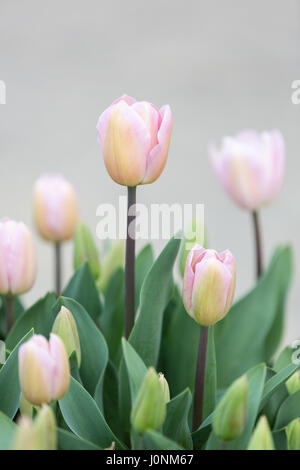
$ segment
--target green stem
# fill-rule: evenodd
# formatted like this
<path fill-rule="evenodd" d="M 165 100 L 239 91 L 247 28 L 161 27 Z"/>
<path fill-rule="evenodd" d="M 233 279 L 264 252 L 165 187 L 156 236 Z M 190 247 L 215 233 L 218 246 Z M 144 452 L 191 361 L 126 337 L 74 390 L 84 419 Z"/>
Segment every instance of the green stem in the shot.
<path fill-rule="evenodd" d="M 193 429 L 194 431 L 198 429 L 202 422 L 203 416 L 204 391 L 205 387 L 206 358 L 207 352 L 208 336 L 209 328 L 210 327 L 200 326 L 200 333 L 199 342 L 197 363 L 195 380 L 194 399 L 193 422 Z"/>
<path fill-rule="evenodd" d="M 253 218 L 254 230 L 255 241 L 256 257 L 256 274 L 258 280 L 261 276 L 263 272 L 262 250 L 262 244 L 261 229 L 260 224 L 259 215 L 257 211 L 253 211 L 252 214 Z"/>
<path fill-rule="evenodd" d="M 14 321 L 14 301 L 13 297 L 8 295 L 7 297 L 6 295 L 6 328 L 7 334 L 8 334 L 13 325 Z"/>
<path fill-rule="evenodd" d="M 136 187 L 128 187 L 128 198 L 127 221 L 127 231 L 126 250 L 125 273 L 125 337 L 128 339 L 134 324 L 135 312 L 135 217 L 136 191 Z"/>
<path fill-rule="evenodd" d="M 55 245 L 55 288 L 57 297 L 59 297 L 61 293 L 61 244 L 60 242 L 56 242 Z"/>

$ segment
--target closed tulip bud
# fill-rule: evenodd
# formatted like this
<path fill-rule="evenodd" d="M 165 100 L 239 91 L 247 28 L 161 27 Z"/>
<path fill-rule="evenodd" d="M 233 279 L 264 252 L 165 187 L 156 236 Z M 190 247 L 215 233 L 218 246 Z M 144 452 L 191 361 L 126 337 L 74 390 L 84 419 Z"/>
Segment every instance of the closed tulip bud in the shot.
<path fill-rule="evenodd" d="M 98 121 L 97 127 L 98 133 L 98 139 L 103 155 L 106 168 L 112 179 L 119 184 L 129 186 L 152 183 L 159 177 L 163 170 L 167 160 L 169 146 L 172 129 L 172 114 L 169 106 L 165 105 L 159 110 L 153 104 L 146 102 L 137 102 L 134 98 L 124 95 L 116 100 L 103 112 Z"/>
<path fill-rule="evenodd" d="M 97 280 L 100 274 L 100 270 L 99 255 L 92 236 L 87 226 L 83 223 L 79 223 L 76 229 L 75 235 L 74 246 L 74 269 L 76 270 L 82 265 L 87 262 L 89 265 L 95 279 Z"/>
<path fill-rule="evenodd" d="M 35 437 L 40 449 L 45 450 L 55 450 L 57 446 L 56 419 L 53 412 L 51 408 L 47 405 L 43 405 L 39 411 L 35 419 L 34 424 L 34 431 Z"/>
<path fill-rule="evenodd" d="M 217 437 L 223 442 L 234 440 L 242 434 L 246 423 L 248 406 L 248 383 L 247 376 L 245 375 L 233 382 L 233 383 L 229 388 L 218 404 L 213 416 L 213 429 Z"/>
<path fill-rule="evenodd" d="M 81 359 L 81 353 L 80 342 L 77 328 L 75 320 L 72 314 L 66 307 L 62 306 L 61 309 L 56 318 L 52 328 L 52 332 L 61 338 L 65 346 L 68 357 L 70 357 L 73 351 L 75 351 L 77 357 L 78 367 L 80 367 Z"/>
<path fill-rule="evenodd" d="M 125 256 L 124 245 L 123 241 L 115 241 L 111 246 L 105 256 L 102 266 L 101 273 L 100 277 L 97 282 L 98 289 L 102 292 L 104 292 L 111 277 L 114 272 L 119 268 L 124 266 Z"/>
<path fill-rule="evenodd" d="M 64 396 L 69 388 L 70 378 L 70 370 L 68 358 L 65 347 L 61 339 L 56 335 L 51 332 L 49 342 L 42 335 L 35 335 L 25 343 L 20 346 L 18 354 L 19 358 L 19 375 L 21 390 L 27 400 L 34 405 L 39 405 L 49 403 L 54 400 L 58 400 Z"/>
<path fill-rule="evenodd" d="M 261 416 L 255 428 L 247 448 L 249 450 L 275 450 L 272 434 L 267 420 L 266 416 Z"/>
<path fill-rule="evenodd" d="M 217 151 L 215 147 L 211 147 L 211 157 L 214 169 L 218 178 L 227 192 L 236 203 L 242 208 L 253 211 L 271 202 L 278 194 L 282 186 L 285 170 L 285 147 L 283 137 L 279 131 L 264 132 L 260 134 L 254 131 L 245 131 L 240 133 L 235 137 L 224 137 L 220 151 Z"/>
<path fill-rule="evenodd" d="M 291 450 L 300 450 L 300 418 L 296 418 L 287 426 L 286 431 L 287 438 L 288 444 L 288 449 Z"/>
<path fill-rule="evenodd" d="M 163 391 L 165 401 L 166 405 L 170 400 L 170 395 L 169 386 L 167 381 L 164 375 L 165 374 L 159 373 L 158 375 L 160 384 L 161 384 Z"/>
<path fill-rule="evenodd" d="M 300 390 L 300 380 L 299 371 L 296 371 L 286 382 L 286 386 L 290 395 L 294 394 L 295 393 Z"/>
<path fill-rule="evenodd" d="M 153 429 L 158 431 L 162 426 L 166 415 L 166 406 L 164 392 L 157 374 L 153 368 L 149 368 L 148 371 L 140 388 L 132 409 L 131 416 L 131 422 L 133 427 L 138 434 L 143 434 L 148 429 Z"/>
<path fill-rule="evenodd" d="M 22 416 L 18 423 L 14 437 L 12 445 L 12 450 L 41 450 L 39 441 L 36 436 L 34 429 L 34 425 L 31 419 L 26 416 Z"/>
<path fill-rule="evenodd" d="M 36 253 L 32 235 L 28 228 L 21 222 L 16 222 L 8 219 L 0 220 L 0 294 L 7 295 L 19 295 L 29 290 L 34 283 L 36 276 Z"/>
<path fill-rule="evenodd" d="M 71 239 L 74 235 L 75 230 L 78 218 L 78 206 L 76 193 L 72 185 L 61 175 L 50 175 L 46 174 L 41 176 L 34 185 L 34 215 L 37 228 L 40 234 L 44 239 L 55 242 L 59 242 Z"/>
<path fill-rule="evenodd" d="M 205 249 L 196 244 L 189 254 L 187 259 L 183 283 L 183 300 L 185 308 L 188 313 L 195 321 L 203 326 L 211 326 L 220 320 L 226 315 L 232 304 L 235 287 L 235 263 L 234 258 L 229 250 L 227 250 L 219 254 L 215 250 Z"/>

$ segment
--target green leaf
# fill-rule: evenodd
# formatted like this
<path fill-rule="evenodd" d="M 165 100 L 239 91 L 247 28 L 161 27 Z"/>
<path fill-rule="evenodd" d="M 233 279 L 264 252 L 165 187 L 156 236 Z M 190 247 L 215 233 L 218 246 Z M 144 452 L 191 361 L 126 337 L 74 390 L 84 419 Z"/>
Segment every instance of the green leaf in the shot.
<path fill-rule="evenodd" d="M 16 427 L 15 423 L 4 414 L 0 411 L 0 450 L 9 450 L 11 447 L 16 429 Z"/>
<path fill-rule="evenodd" d="M 131 345 L 123 338 L 122 341 L 122 345 L 123 353 L 128 374 L 131 396 L 131 403 L 133 404 L 137 395 L 139 389 L 144 379 L 147 369 L 144 363 Z"/>
<path fill-rule="evenodd" d="M 154 261 L 154 256 L 152 247 L 149 243 L 140 251 L 136 258 L 135 265 L 135 308 L 137 312 L 140 300 L 140 294 L 143 282 Z"/>
<path fill-rule="evenodd" d="M 102 450 L 102 449 L 94 444 L 93 443 L 81 438 L 70 432 L 63 429 L 58 428 L 57 430 L 58 440 L 58 446 L 59 450 Z"/>
<path fill-rule="evenodd" d="M 105 374 L 103 386 L 103 400 L 104 416 L 109 426 L 116 435 L 123 441 L 123 431 L 120 425 L 120 419 L 118 405 L 119 407 L 118 392 L 118 373 L 115 367 L 111 361 L 109 361 L 106 369 Z"/>
<path fill-rule="evenodd" d="M 6 336 L 6 297 L 2 295 L 0 295 L 0 338 L 5 338 Z M 21 302 L 19 298 L 20 297 L 14 296 L 13 301 L 14 321 L 15 321 L 21 316 L 24 311 L 24 307 Z"/>
<path fill-rule="evenodd" d="M 284 384 L 289 377 L 291 377 L 300 366 L 300 364 L 297 365 L 293 364 L 289 364 L 274 375 L 266 382 L 263 393 L 262 401 L 260 409 L 262 409 L 266 403 L 270 398 L 275 391 L 283 384 Z"/>
<path fill-rule="evenodd" d="M 187 389 L 172 399 L 167 405 L 167 414 L 166 419 L 163 426 L 163 434 L 167 437 L 173 440 L 186 449 L 193 449 L 193 444 L 191 434 L 188 423 L 188 418 L 192 402 L 191 392 Z"/>
<path fill-rule="evenodd" d="M 156 366 L 159 353 L 164 310 L 171 296 L 173 289 L 173 279 L 172 274 L 175 261 L 180 245 L 180 240 L 172 238 L 166 246 L 152 266 L 145 279 L 141 290 L 140 303 L 140 311 L 129 339 L 130 343 L 143 360 L 147 366 Z"/>
<path fill-rule="evenodd" d="M 274 430 L 278 430 L 288 425 L 293 419 L 300 417 L 300 390 L 292 395 L 288 396 L 282 404 L 279 409 L 274 426 Z"/>
<path fill-rule="evenodd" d="M 278 339 L 278 335 L 274 333 L 274 325 L 277 321 L 278 308 L 283 305 L 283 300 L 288 289 L 291 267 L 291 255 L 289 246 L 276 250 L 269 267 L 254 289 L 234 305 L 226 317 L 215 326 L 216 353 L 218 368 L 218 386 L 225 388 L 235 379 L 243 374 L 248 369 L 261 361 L 268 362 Z"/>
<path fill-rule="evenodd" d="M 103 448 L 109 447 L 113 441 L 116 443 L 116 449 L 123 449 L 124 447 L 116 437 L 109 427 L 96 403 L 89 394 L 75 379 L 71 378 L 70 387 L 68 393 L 58 402 L 64 419 L 71 430 L 79 437 L 95 444 Z"/>
<path fill-rule="evenodd" d="M 104 374 L 108 359 L 108 349 L 104 337 L 95 324 L 82 305 L 79 304 L 76 300 L 64 297 L 60 297 L 54 307 L 55 314 L 57 314 L 62 306 L 64 306 L 70 310 L 76 322 L 79 336 L 82 356 L 80 368 L 79 370 L 81 379 L 88 392 L 93 396 L 99 381 L 103 380 Z M 98 397 L 96 402 L 101 403 L 102 397 Z"/>
<path fill-rule="evenodd" d="M 3 366 L 0 371 L 0 411 L 1 411 L 11 418 L 14 418 L 19 406 L 20 393 L 21 393 L 19 381 L 18 368 L 18 352 L 20 345 L 27 341 L 33 334 L 33 329 L 24 336 L 11 353 Z"/>
<path fill-rule="evenodd" d="M 67 286 L 64 290 L 62 296 L 72 298 L 82 305 L 88 313 L 94 320 L 98 319 L 102 311 L 102 306 L 99 295 L 92 272 L 88 264 L 86 263 L 75 272 Z"/>
<path fill-rule="evenodd" d="M 264 394 L 260 408 L 260 413 L 266 416 L 271 428 L 273 427 L 276 417 L 279 408 L 288 395 L 287 389 L 284 383 L 282 383 L 275 387 L 269 395 L 267 392 L 267 397 L 264 401 Z M 265 384 L 264 391 L 266 389 L 266 385 L 270 382 L 271 379 L 275 377 L 276 373 L 272 369 L 268 368 L 267 371 L 267 379 Z"/>
<path fill-rule="evenodd" d="M 184 450 L 180 445 L 164 436 L 160 433 L 153 430 L 148 430 L 143 436 L 144 441 L 145 445 L 148 450 Z"/>
<path fill-rule="evenodd" d="M 52 327 L 54 319 L 52 312 L 52 308 L 56 300 L 54 293 L 49 293 L 37 302 L 20 316 L 13 326 L 6 340 L 6 347 L 11 351 L 15 346 L 32 327 L 34 329 L 35 334 L 40 334 L 48 337 Z"/>
<path fill-rule="evenodd" d="M 121 340 L 124 329 L 124 305 L 125 301 L 124 290 L 124 286 L 125 282 L 124 277 L 124 270 L 121 268 L 115 271 L 109 280 L 105 292 L 104 310 L 100 321 L 101 325 L 101 329 L 107 341 L 110 358 L 114 364 L 118 365 L 121 349 Z"/>

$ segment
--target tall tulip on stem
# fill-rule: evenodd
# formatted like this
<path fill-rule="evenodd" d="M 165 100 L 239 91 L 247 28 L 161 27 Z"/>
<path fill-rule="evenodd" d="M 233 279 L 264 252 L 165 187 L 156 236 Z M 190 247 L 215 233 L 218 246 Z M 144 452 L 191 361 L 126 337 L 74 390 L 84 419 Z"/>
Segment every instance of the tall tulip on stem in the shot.
<path fill-rule="evenodd" d="M 282 186 L 285 170 L 285 146 L 283 138 L 279 131 L 274 130 L 272 131 L 259 133 L 255 131 L 245 131 L 238 134 L 234 137 L 224 137 L 222 141 L 221 149 L 217 150 L 215 146 L 211 146 L 210 153 L 214 169 L 222 185 L 233 200 L 242 208 L 251 212 L 253 221 L 254 228 L 256 259 L 256 274 L 258 279 L 263 271 L 262 248 L 262 241 L 261 230 L 259 220 L 259 209 L 268 204 L 278 195 Z"/>
<path fill-rule="evenodd" d="M 36 254 L 32 235 L 28 228 L 21 222 L 16 222 L 8 219 L 0 220 L 0 293 L 6 297 L 6 322 L 7 334 L 10 330 L 14 321 L 14 296 L 27 292 L 31 288 L 34 283 L 36 275 Z"/>
<path fill-rule="evenodd" d="M 148 102 L 138 102 L 130 96 L 123 95 L 104 111 L 100 117 L 97 125 L 98 139 L 103 155 L 106 168 L 112 179 L 117 183 L 128 187 L 127 232 L 125 278 L 126 287 L 125 298 L 125 332 L 127 339 L 133 327 L 135 313 L 134 296 L 135 280 L 134 276 L 135 262 L 135 217 L 136 185 L 153 183 L 159 177 L 163 170 L 167 160 L 169 146 L 172 128 L 172 114 L 169 106 L 165 105 L 159 110 L 152 104 Z"/>
<path fill-rule="evenodd" d="M 62 261 L 61 256 L 61 246 L 62 242 L 71 239 L 74 235 L 78 219 L 78 206 L 76 193 L 73 187 L 62 175 L 50 174 L 45 174 L 40 177 L 35 184 L 34 189 L 34 215 L 37 228 L 40 234 L 44 239 L 53 243 L 54 245 L 55 275 L 54 273 L 55 289 L 58 297 L 61 293 Z"/>
<path fill-rule="evenodd" d="M 214 250 L 206 249 L 196 244 L 189 254 L 187 259 L 183 283 L 183 300 L 186 311 L 196 322 L 200 324 L 200 333 L 198 355 L 196 371 L 194 397 L 193 429 L 196 430 L 202 422 L 205 385 L 206 358 L 209 327 L 224 318 L 232 304 L 235 288 L 235 262 L 231 252 L 227 250 L 219 254 Z"/>

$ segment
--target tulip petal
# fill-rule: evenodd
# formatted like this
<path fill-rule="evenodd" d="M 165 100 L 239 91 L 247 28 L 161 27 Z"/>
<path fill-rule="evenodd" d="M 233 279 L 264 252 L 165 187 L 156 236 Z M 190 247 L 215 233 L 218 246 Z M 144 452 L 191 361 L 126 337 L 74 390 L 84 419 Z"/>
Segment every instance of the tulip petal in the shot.
<path fill-rule="evenodd" d="M 51 332 L 49 342 L 50 352 L 53 362 L 55 365 L 53 373 L 52 389 L 51 393 L 53 399 L 57 400 L 64 396 L 67 391 L 69 387 L 70 379 L 70 373 L 69 362 L 64 344 L 60 337 L 52 333 Z"/>
<path fill-rule="evenodd" d="M 9 283 L 9 279 L 6 259 L 7 259 L 8 248 L 8 244 L 7 235 L 5 228 L 5 222 L 1 220 L 0 225 L 0 293 L 4 295 L 8 294 L 10 289 Z"/>

